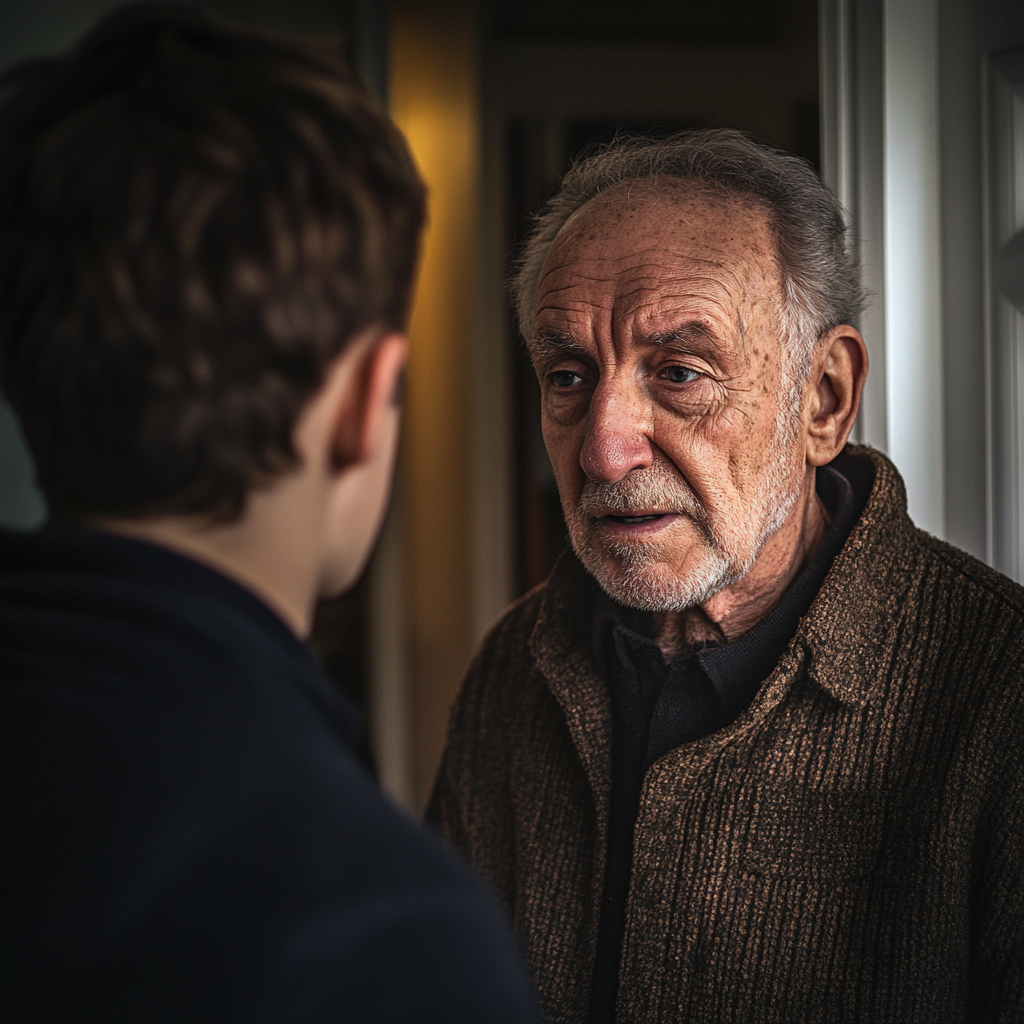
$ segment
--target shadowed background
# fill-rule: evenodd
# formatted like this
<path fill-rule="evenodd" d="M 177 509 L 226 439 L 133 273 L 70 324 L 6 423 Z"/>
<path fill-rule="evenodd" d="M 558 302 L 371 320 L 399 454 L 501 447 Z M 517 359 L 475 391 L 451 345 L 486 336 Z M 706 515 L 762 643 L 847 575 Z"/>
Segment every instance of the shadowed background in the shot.
<path fill-rule="evenodd" d="M 423 807 L 436 769 L 450 704 L 476 644 L 507 603 L 543 579 L 566 540 L 554 482 L 540 438 L 538 390 L 509 313 L 503 287 L 511 252 L 575 155 L 621 131 L 658 134 L 690 127 L 738 127 L 805 157 L 821 170 L 850 210 L 875 303 L 864 325 L 873 367 L 858 436 L 890 452 L 908 478 L 912 513 L 923 526 L 1021 578 L 1024 465 L 1018 350 L 1024 342 L 1024 290 L 1017 251 L 1024 249 L 1024 13 L 1004 0 L 717 0 L 392 0 L 209 0 L 203 6 L 240 22 L 307 35 L 344 53 L 405 131 L 431 192 L 430 218 L 414 311 L 407 411 L 396 490 L 385 531 L 367 574 L 347 597 L 322 604 L 313 639 L 334 679 L 367 712 L 372 753 L 386 788 L 407 807 Z M 0 7 L 0 65 L 66 47 L 112 4 L 96 0 L 34 0 Z M 0 523 L 31 527 L 45 515 L 16 425 L 4 405 L 0 409 Z"/>

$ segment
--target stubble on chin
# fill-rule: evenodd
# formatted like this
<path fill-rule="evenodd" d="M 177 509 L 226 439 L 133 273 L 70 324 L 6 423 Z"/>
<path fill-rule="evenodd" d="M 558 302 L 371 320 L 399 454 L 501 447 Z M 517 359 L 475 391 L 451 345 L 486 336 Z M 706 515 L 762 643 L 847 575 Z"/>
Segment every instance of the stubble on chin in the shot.
<path fill-rule="evenodd" d="M 576 508 L 565 510 L 572 546 L 579 559 L 609 596 L 625 606 L 644 611 L 681 611 L 698 605 L 742 575 L 743 567 L 735 567 L 715 536 L 711 516 L 682 480 L 659 467 L 637 472 L 615 484 L 605 485 L 587 481 Z M 609 514 L 628 515 L 652 510 L 675 513 L 691 525 L 692 567 L 681 577 L 671 567 L 678 561 L 672 548 L 681 543 L 678 526 L 667 527 L 668 538 L 659 535 L 624 541 L 603 536 L 602 516 Z"/>
<path fill-rule="evenodd" d="M 738 546 L 716 532 L 713 517 L 680 477 L 661 465 L 638 471 L 616 484 L 604 485 L 587 480 L 576 508 L 565 510 L 571 543 L 578 558 L 610 597 L 628 607 L 647 612 L 680 612 L 701 605 L 719 591 L 741 579 L 751 569 L 767 540 L 784 522 L 800 491 L 797 477 L 787 478 L 779 437 L 756 509 L 746 510 L 761 519 L 758 535 L 745 553 L 734 549 Z M 688 542 L 679 536 L 679 527 L 671 526 L 657 535 L 624 541 L 604 536 L 601 515 L 640 513 L 653 510 L 675 513 L 691 525 L 685 575 L 672 568 L 679 563 L 679 545 Z"/>
<path fill-rule="evenodd" d="M 701 605 L 720 590 L 734 582 L 743 574 L 744 569 L 735 570 L 727 557 L 718 551 L 705 547 L 698 554 L 695 567 L 684 576 L 678 575 L 656 551 L 638 550 L 638 545 L 592 544 L 583 550 L 576 549 L 581 560 L 607 594 L 624 606 L 647 612 L 679 612 Z"/>

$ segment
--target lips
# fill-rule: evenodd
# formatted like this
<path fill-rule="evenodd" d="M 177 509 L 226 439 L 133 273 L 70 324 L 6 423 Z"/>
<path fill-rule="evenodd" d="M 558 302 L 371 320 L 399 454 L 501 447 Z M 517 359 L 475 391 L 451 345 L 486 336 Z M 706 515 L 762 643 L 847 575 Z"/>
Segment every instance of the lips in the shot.
<path fill-rule="evenodd" d="M 640 513 L 632 512 L 628 514 L 614 513 L 606 513 L 595 518 L 596 520 L 608 533 L 634 537 L 656 532 L 670 525 L 680 518 L 680 514 L 673 512 L 662 512 Z"/>
<path fill-rule="evenodd" d="M 664 517 L 667 513 L 643 513 L 639 514 L 622 515 L 620 514 L 608 514 L 602 518 L 629 525 L 634 525 L 651 521 Z"/>
<path fill-rule="evenodd" d="M 704 518 L 703 509 L 692 492 L 674 468 L 660 459 L 656 465 L 632 471 L 624 478 L 613 483 L 599 483 L 589 478 L 585 480 L 576 508 L 579 523 L 607 538 L 627 542 L 660 532 L 684 519 L 699 522 Z"/>

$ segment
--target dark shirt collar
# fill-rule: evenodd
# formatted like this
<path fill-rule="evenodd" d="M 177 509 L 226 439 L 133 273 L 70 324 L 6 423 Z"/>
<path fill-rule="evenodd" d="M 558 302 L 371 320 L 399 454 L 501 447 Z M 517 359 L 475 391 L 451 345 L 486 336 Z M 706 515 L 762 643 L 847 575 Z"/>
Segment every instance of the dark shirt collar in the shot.
<path fill-rule="evenodd" d="M 806 613 L 818 593 L 835 558 L 842 548 L 857 518 L 859 511 L 850 482 L 835 468 L 827 466 L 817 472 L 817 492 L 832 519 L 832 524 L 812 558 L 789 587 L 780 600 L 756 626 L 731 643 L 698 651 L 697 658 L 727 707 L 733 705 L 737 715 L 750 703 L 758 686 L 772 671 L 796 632 L 800 620 Z"/>
<path fill-rule="evenodd" d="M 858 517 L 862 503 L 855 495 L 848 478 L 830 465 L 817 472 L 817 491 L 833 522 L 814 555 L 769 613 L 747 633 L 726 645 L 706 645 L 666 664 L 659 648 L 646 629 L 650 616 L 621 606 L 602 593 L 598 600 L 594 624 L 594 650 L 599 665 L 612 685 L 612 700 L 617 715 L 627 714 L 646 732 L 651 727 L 662 736 L 651 737 L 656 750 L 649 751 L 648 762 L 659 751 L 708 733 L 735 719 L 752 701 L 761 683 L 773 670 L 796 631 L 799 621 L 809 608 Z M 690 723 L 658 721 L 672 715 L 670 694 L 664 690 L 679 686 L 687 676 L 691 678 L 677 712 L 691 719 Z M 692 680 L 698 674 L 707 692 L 702 698 Z"/>

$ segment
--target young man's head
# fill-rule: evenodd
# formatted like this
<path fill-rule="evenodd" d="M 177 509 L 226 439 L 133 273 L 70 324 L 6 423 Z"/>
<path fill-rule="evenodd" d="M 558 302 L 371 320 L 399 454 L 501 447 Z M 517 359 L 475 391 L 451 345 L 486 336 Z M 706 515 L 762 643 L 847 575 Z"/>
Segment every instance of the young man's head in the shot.
<path fill-rule="evenodd" d="M 401 135 L 334 56 L 297 42 L 228 28 L 191 7 L 161 4 L 127 7 L 107 18 L 67 55 L 26 65 L 7 77 L 0 120 L 0 382 L 21 421 L 53 518 L 138 523 L 182 516 L 214 526 L 242 522 L 259 496 L 302 469 L 302 427 L 319 397 L 333 393 L 335 405 L 319 415 L 337 472 L 367 468 L 382 429 L 364 419 L 383 415 L 373 396 L 392 393 L 404 359 L 404 331 L 424 209 L 424 190 Z M 389 475 L 390 451 L 374 476 Z"/>

